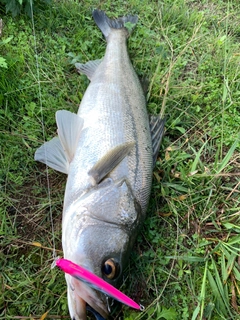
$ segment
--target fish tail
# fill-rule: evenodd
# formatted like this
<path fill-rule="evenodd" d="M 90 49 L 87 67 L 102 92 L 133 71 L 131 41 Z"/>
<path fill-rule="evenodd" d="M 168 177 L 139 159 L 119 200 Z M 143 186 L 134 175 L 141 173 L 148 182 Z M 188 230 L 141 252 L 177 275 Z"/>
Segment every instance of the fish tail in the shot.
<path fill-rule="evenodd" d="M 95 22 L 102 32 L 106 39 L 107 39 L 113 29 L 124 29 L 126 32 L 126 37 L 128 37 L 135 26 L 137 22 L 138 18 L 136 15 L 129 15 L 117 18 L 118 19 L 110 19 L 103 11 L 95 9 L 93 12 L 93 17 L 95 21 Z"/>

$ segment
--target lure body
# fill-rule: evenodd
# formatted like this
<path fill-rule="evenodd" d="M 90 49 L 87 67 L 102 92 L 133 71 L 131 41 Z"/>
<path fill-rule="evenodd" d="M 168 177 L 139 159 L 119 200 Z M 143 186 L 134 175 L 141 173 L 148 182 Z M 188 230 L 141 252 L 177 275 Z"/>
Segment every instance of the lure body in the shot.
<path fill-rule="evenodd" d="M 81 267 L 66 259 L 62 259 L 60 258 L 55 261 L 56 266 L 60 268 L 61 270 L 75 278 L 86 283 L 91 287 L 117 300 L 122 303 L 127 305 L 138 310 L 142 310 L 144 308 L 143 307 L 135 302 L 130 298 L 120 291 L 99 277 L 87 270 Z"/>

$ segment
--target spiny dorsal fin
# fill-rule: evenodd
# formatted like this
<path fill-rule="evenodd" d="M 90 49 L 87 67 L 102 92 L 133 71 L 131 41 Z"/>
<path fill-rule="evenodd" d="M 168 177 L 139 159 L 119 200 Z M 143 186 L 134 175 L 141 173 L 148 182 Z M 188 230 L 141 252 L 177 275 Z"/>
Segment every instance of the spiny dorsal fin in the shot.
<path fill-rule="evenodd" d="M 44 143 L 41 147 L 36 150 L 34 158 L 37 161 L 39 161 L 54 169 L 63 173 L 68 174 L 69 164 L 61 143 L 58 137 L 55 137 L 49 141 Z"/>
<path fill-rule="evenodd" d="M 164 127 L 166 119 L 167 118 L 163 118 L 163 119 L 158 116 L 150 115 L 150 128 L 152 140 L 153 156 L 153 167 L 155 166 L 159 150 L 163 135 L 164 135 Z"/>
<path fill-rule="evenodd" d="M 92 167 L 88 173 L 89 177 L 90 175 L 91 181 L 93 186 L 97 184 L 115 168 L 128 154 L 132 149 L 135 144 L 135 142 L 127 142 L 112 149 L 105 155 Z"/>
<path fill-rule="evenodd" d="M 88 62 L 84 64 L 80 63 L 76 63 L 75 66 L 76 67 L 78 72 L 84 74 L 88 77 L 89 80 L 92 80 L 92 78 L 95 72 L 102 60 L 103 59 L 98 59 L 96 60 L 88 61 Z"/>
<path fill-rule="evenodd" d="M 58 128 L 58 135 L 62 145 L 64 151 L 65 151 L 67 159 L 68 159 L 69 163 L 71 162 L 74 156 L 77 146 L 82 129 L 83 125 L 83 119 L 78 116 L 78 115 L 65 110 L 61 110 L 56 112 L 56 120 Z"/>

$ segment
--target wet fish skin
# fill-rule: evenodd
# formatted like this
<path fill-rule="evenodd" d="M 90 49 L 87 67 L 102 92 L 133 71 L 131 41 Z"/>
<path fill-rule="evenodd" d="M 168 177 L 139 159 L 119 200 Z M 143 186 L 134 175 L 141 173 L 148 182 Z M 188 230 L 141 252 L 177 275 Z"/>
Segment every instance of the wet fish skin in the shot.
<path fill-rule="evenodd" d="M 144 212 L 146 211 L 150 191 L 152 172 L 152 142 L 150 134 L 148 117 L 145 98 L 140 82 L 132 66 L 127 50 L 126 39 L 128 34 L 125 28 L 121 29 L 111 29 L 107 37 L 107 46 L 105 56 L 96 69 L 90 78 L 91 82 L 86 91 L 82 100 L 78 113 L 78 115 L 84 119 L 84 129 L 81 136 L 76 154 L 72 164 L 73 169 L 69 174 L 68 180 L 71 181 L 71 185 L 66 189 L 65 204 L 74 200 L 71 195 L 80 193 L 88 188 L 88 172 L 98 160 L 105 156 L 108 151 L 115 147 L 128 142 L 135 142 L 134 148 L 129 156 L 123 160 L 115 170 L 111 174 L 113 180 L 118 179 L 123 176 L 127 177 Z M 76 171 L 79 173 L 79 168 L 81 171 L 82 181 L 77 178 Z M 81 158 L 83 151 L 87 162 L 83 163 Z M 105 15 L 96 11 L 104 19 Z M 81 70 L 81 63 L 76 66 Z M 144 145 L 143 149 L 140 145 Z"/>
<path fill-rule="evenodd" d="M 112 21 L 102 11 L 94 10 L 93 15 L 95 21 L 105 36 L 107 43 L 104 59 L 76 65 L 77 69 L 88 76 L 91 81 L 83 97 L 77 115 L 64 111 L 57 111 L 56 118 L 58 129 L 58 137 L 46 143 L 36 151 L 35 159 L 51 165 L 51 167 L 68 174 L 64 201 L 62 231 L 62 244 L 65 258 L 84 267 L 117 287 L 121 284 L 122 275 L 137 234 L 145 216 L 151 188 L 153 161 L 154 156 L 145 99 L 141 85 L 128 56 L 126 41 L 130 33 L 124 26 L 127 22 L 133 25 L 137 22 L 137 16 L 127 16 Z M 102 317 L 107 318 L 109 311 L 106 296 L 66 274 L 68 293 L 68 302 L 71 318 L 77 320 L 86 320 L 86 303 L 98 312 Z M 160 121 L 160 126 L 165 125 Z"/>

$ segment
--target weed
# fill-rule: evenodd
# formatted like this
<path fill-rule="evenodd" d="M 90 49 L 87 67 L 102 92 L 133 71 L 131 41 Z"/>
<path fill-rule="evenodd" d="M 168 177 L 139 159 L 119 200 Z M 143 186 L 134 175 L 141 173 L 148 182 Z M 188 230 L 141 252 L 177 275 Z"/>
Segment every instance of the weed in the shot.
<path fill-rule="evenodd" d="M 38 9 L 41 4 L 42 8 L 44 5 L 50 4 L 51 0 L 0 0 L 0 4 L 5 4 L 5 7 L 6 13 L 11 12 L 12 16 L 15 17 L 23 12 L 27 14 L 30 18 L 33 10 L 34 10 L 34 12 Z"/>
<path fill-rule="evenodd" d="M 61 255 L 61 215 L 66 177 L 51 170 L 48 171 L 49 189 L 45 167 L 34 162 L 33 157 L 36 148 L 56 134 L 55 112 L 60 109 L 67 109 L 75 112 L 88 84 L 86 78 L 78 75 L 71 64 L 77 60 L 83 62 L 100 58 L 104 55 L 105 44 L 91 17 L 91 8 L 98 7 L 112 15 L 124 15 L 127 11 L 139 15 L 139 22 L 129 40 L 129 52 L 135 68 L 140 76 L 147 75 L 150 83 L 147 96 L 149 113 L 167 115 L 166 131 L 154 172 L 153 188 L 147 217 L 126 271 L 122 290 L 145 306 L 145 312 L 138 313 L 125 307 L 115 307 L 112 317 L 116 319 L 239 319 L 240 272 L 239 267 L 239 129 L 240 125 L 239 106 L 239 5 L 236 1 L 218 2 L 182 0 L 150 2 L 146 1 L 107 1 L 103 3 L 93 0 L 87 4 L 71 0 L 54 1 L 52 5 L 34 12 L 35 38 L 31 19 L 21 15 L 14 19 L 7 15 L 3 17 L 0 66 L 0 182 L 0 262 L 2 269 L 0 284 L 2 291 L 0 298 L 0 319 L 32 318 L 37 319 L 57 319 L 61 316 L 68 318 L 65 277 L 54 269 L 50 269 L 54 244 L 50 213 L 51 206 L 54 229 L 54 240 L 56 248 Z"/>

